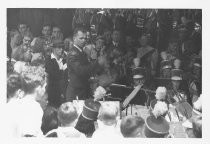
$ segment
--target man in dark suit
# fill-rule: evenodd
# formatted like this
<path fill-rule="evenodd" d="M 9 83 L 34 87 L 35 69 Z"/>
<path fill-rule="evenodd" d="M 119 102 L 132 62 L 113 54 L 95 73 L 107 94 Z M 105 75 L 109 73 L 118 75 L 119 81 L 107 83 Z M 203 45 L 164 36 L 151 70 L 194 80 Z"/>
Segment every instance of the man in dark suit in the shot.
<path fill-rule="evenodd" d="M 64 45 L 64 43 L 60 42 L 53 44 L 53 48 L 52 52 L 50 56 L 46 58 L 45 66 L 47 74 L 48 74 L 48 85 L 47 89 L 48 97 L 48 104 L 57 108 L 58 107 L 59 107 L 62 102 L 62 98 L 64 98 L 64 94 L 65 88 L 64 81 L 67 80 L 67 76 L 65 76 L 65 70 L 67 70 L 67 65 L 65 61 L 63 60 L 62 56 Z"/>
<path fill-rule="evenodd" d="M 91 62 L 89 62 L 87 57 L 85 53 L 83 51 L 83 47 L 85 46 L 86 42 L 86 33 L 85 29 L 81 28 L 77 28 L 74 32 L 73 39 L 74 43 L 73 47 L 69 52 L 68 56 L 67 57 L 67 64 L 70 81 L 69 82 L 66 93 L 66 99 L 67 101 L 71 101 L 77 98 L 75 97 L 78 97 L 80 99 L 87 99 L 90 95 L 90 91 L 89 78 L 94 75 L 97 71 L 99 71 L 101 67 L 100 65 L 104 65 L 104 58 L 100 57 L 99 56 L 98 60 Z"/>

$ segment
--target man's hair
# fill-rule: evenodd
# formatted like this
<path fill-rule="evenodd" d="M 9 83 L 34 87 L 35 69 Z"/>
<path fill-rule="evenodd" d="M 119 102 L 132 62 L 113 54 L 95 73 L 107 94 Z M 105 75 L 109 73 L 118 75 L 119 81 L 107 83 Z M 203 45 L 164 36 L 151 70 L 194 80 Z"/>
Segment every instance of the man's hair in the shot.
<path fill-rule="evenodd" d="M 55 26 L 54 24 L 52 28 L 59 28 L 62 32 L 62 29 L 60 25 L 55 24 Z"/>
<path fill-rule="evenodd" d="M 58 112 L 58 119 L 60 123 L 64 126 L 72 123 L 77 119 L 78 115 L 78 113 L 76 108 L 73 104 L 72 102 L 68 102 L 64 103 L 59 107 Z"/>
<path fill-rule="evenodd" d="M 132 135 L 135 130 L 140 127 L 144 128 L 143 127 L 144 123 L 144 119 L 140 117 L 134 116 L 130 116 L 132 115 L 128 116 L 127 116 L 123 118 L 121 122 L 120 127 L 121 132 L 124 137 L 133 137 L 133 135 Z"/>
<path fill-rule="evenodd" d="M 21 20 L 18 24 L 18 29 L 20 26 L 21 25 L 26 25 L 27 28 L 30 26 L 26 23 L 28 22 L 22 21 Z"/>
<path fill-rule="evenodd" d="M 15 92 L 20 89 L 24 89 L 23 88 L 24 81 L 20 74 L 14 72 L 10 74 L 7 79 L 7 94 L 8 98 L 9 98 L 13 97 Z"/>
<path fill-rule="evenodd" d="M 42 29 L 45 27 L 50 26 L 48 27 L 52 28 L 52 25 L 48 23 L 44 23 L 46 24 L 43 24 Z"/>
<path fill-rule="evenodd" d="M 119 29 L 113 29 L 112 31 L 112 35 L 115 31 L 120 33 L 121 35 L 121 30 Z"/>
<path fill-rule="evenodd" d="M 82 33 L 86 33 L 87 30 L 83 27 L 78 27 L 74 29 L 73 34 L 73 38 L 76 37 L 76 36 L 80 30 Z"/>
<path fill-rule="evenodd" d="M 116 105 L 117 104 L 107 102 L 106 103 L 102 103 L 101 108 L 100 106 L 98 117 L 101 118 L 99 119 L 105 123 L 103 124 L 107 124 L 111 122 L 111 123 L 115 121 L 116 121 L 116 120 L 118 113 L 118 109 Z"/>
<path fill-rule="evenodd" d="M 21 75 L 22 75 L 25 82 L 24 90 L 26 94 L 30 94 L 34 92 L 34 91 L 38 86 L 42 86 L 46 81 L 45 82 L 46 76 L 45 69 L 43 67 L 39 66 L 28 66 L 22 71 Z"/>

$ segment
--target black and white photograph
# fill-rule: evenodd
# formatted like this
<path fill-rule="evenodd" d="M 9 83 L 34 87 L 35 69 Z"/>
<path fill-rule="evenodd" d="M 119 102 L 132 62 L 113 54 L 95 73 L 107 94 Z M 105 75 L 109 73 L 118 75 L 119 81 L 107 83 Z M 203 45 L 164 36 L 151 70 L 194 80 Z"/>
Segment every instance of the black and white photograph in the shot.
<path fill-rule="evenodd" d="M 96 7 L 92 8 L 74 7 L 32 7 L 8 7 L 4 9 L 6 23 L 3 43 L 6 55 L 2 58 L 6 63 L 5 97 L 3 123 L 4 127 L 3 137 L 10 139 L 16 138 L 29 139 L 34 138 L 56 140 L 61 138 L 68 142 L 72 139 L 101 139 L 114 140 L 114 144 L 121 139 L 134 139 L 138 141 L 155 138 L 165 139 L 169 142 L 176 140 L 203 140 L 203 129 L 207 127 L 202 121 L 202 105 L 208 93 L 204 93 L 202 80 L 207 81 L 203 74 L 203 54 L 206 56 L 203 50 L 203 27 L 205 11 L 200 7 L 158 7 L 152 6 L 148 8 L 143 7 L 139 4 L 134 7 Z"/>

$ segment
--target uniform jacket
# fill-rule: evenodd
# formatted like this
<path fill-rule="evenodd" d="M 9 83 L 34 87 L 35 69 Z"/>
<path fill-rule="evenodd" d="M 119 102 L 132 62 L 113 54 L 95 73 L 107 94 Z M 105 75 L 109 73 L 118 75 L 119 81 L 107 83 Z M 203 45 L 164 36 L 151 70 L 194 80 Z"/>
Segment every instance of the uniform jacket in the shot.
<path fill-rule="evenodd" d="M 67 64 L 69 76 L 70 80 L 69 85 L 74 88 L 85 88 L 89 87 L 89 83 L 88 81 L 91 75 L 92 75 L 97 71 L 99 67 L 97 62 L 89 62 L 87 57 L 85 53 L 74 46 L 70 51 L 67 57 Z"/>

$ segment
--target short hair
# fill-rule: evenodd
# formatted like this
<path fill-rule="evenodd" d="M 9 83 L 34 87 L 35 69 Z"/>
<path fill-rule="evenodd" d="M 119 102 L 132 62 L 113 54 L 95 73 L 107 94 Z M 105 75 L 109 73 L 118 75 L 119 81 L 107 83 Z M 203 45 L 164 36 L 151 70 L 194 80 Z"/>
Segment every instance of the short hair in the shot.
<path fill-rule="evenodd" d="M 196 138 L 202 138 L 202 118 L 203 117 L 199 116 L 195 118 L 192 123 L 193 127 L 193 132 Z"/>
<path fill-rule="evenodd" d="M 48 27 L 52 28 L 52 25 L 48 23 L 44 23 L 46 24 L 43 24 L 42 29 L 45 27 L 50 26 Z"/>
<path fill-rule="evenodd" d="M 19 89 L 23 89 L 24 80 L 23 79 L 20 74 L 14 72 L 10 74 L 7 79 L 7 94 L 8 98 L 9 98 L 13 97 L 15 92 Z"/>
<path fill-rule="evenodd" d="M 55 28 L 59 28 L 62 32 L 62 29 L 60 25 L 53 25 L 52 29 Z"/>
<path fill-rule="evenodd" d="M 72 102 L 67 102 L 65 103 L 64 103 L 59 107 L 58 112 L 58 119 L 61 124 L 64 125 L 70 124 L 74 122 L 77 118 L 78 117 L 78 113 L 76 108 L 73 104 Z"/>
<path fill-rule="evenodd" d="M 133 137 L 132 135 L 135 130 L 140 127 L 142 127 L 143 129 L 144 123 L 145 123 L 143 118 L 139 116 L 134 116 L 130 115 L 125 117 L 124 117 L 121 122 L 120 127 L 121 132 L 124 137 Z"/>
<path fill-rule="evenodd" d="M 112 34 L 116 31 L 120 33 L 121 35 L 121 30 L 119 29 L 113 29 L 112 32 Z"/>
<path fill-rule="evenodd" d="M 118 113 L 118 109 L 116 104 L 108 102 L 104 102 L 106 103 L 102 103 L 100 108 L 99 111 L 98 118 L 99 116 L 100 120 L 104 122 L 105 124 L 113 121 L 116 120 Z"/>
<path fill-rule="evenodd" d="M 86 33 L 87 30 L 83 27 L 78 27 L 74 29 L 73 34 L 73 38 L 77 35 L 80 30 L 82 33 Z"/>
<path fill-rule="evenodd" d="M 26 25 L 27 28 L 30 26 L 26 23 L 28 22 L 22 21 L 21 20 L 18 24 L 18 29 L 20 26 L 21 25 Z"/>
<path fill-rule="evenodd" d="M 26 94 L 30 94 L 34 92 L 34 91 L 38 86 L 42 86 L 46 81 L 46 76 L 45 69 L 43 67 L 39 66 L 26 66 L 26 67 L 22 72 L 21 74 L 25 82 L 24 90 Z"/>

